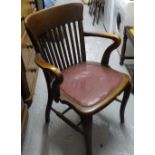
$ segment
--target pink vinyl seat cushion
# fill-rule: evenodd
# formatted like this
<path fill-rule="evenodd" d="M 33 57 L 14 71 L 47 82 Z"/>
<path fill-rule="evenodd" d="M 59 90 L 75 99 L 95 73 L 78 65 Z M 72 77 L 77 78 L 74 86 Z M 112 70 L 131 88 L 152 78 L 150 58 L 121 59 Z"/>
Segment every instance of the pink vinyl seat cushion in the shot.
<path fill-rule="evenodd" d="M 103 100 L 115 90 L 121 83 L 123 76 L 123 74 L 110 68 L 99 65 L 101 64 L 82 63 L 73 66 L 67 69 L 63 72 L 64 80 L 60 87 L 60 88 L 63 93 L 64 94 L 69 97 L 76 102 L 76 103 L 86 107 L 95 105 L 96 104 Z"/>

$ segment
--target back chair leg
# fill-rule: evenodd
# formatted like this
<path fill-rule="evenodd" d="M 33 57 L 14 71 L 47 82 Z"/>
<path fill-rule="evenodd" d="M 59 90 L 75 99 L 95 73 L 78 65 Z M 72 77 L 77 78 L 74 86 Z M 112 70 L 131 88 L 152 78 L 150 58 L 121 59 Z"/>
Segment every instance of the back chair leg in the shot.
<path fill-rule="evenodd" d="M 87 155 L 92 155 L 92 116 L 84 116 L 82 117 L 81 117 L 83 129 L 84 129 L 84 135 L 86 146 Z"/>
<path fill-rule="evenodd" d="M 120 119 L 121 123 L 124 123 L 124 118 L 125 108 L 130 94 L 131 90 L 131 85 L 129 82 L 124 91 L 124 93 L 121 105 L 120 110 Z"/>
<path fill-rule="evenodd" d="M 91 16 L 91 11 L 93 3 L 92 1 L 89 5 L 89 13 Z"/>
<path fill-rule="evenodd" d="M 97 21 L 97 25 L 99 22 L 100 14 L 102 5 L 100 3 L 99 5 L 98 12 Z"/>
<path fill-rule="evenodd" d="M 88 2 L 88 6 L 91 5 L 92 1 L 93 0 L 89 0 Z"/>
<path fill-rule="evenodd" d="M 49 123 L 50 121 L 50 115 L 51 107 L 53 99 L 53 98 L 50 94 L 48 97 L 48 101 L 46 106 L 45 115 L 45 119 L 46 123 Z"/>
<path fill-rule="evenodd" d="M 98 6 L 96 5 L 98 5 L 97 2 L 96 2 L 93 14 L 94 14 L 93 24 L 94 26 L 97 15 Z"/>
<path fill-rule="evenodd" d="M 95 0 L 92 0 L 91 5 L 90 3 L 89 14 L 92 15 L 94 10 L 95 4 Z"/>

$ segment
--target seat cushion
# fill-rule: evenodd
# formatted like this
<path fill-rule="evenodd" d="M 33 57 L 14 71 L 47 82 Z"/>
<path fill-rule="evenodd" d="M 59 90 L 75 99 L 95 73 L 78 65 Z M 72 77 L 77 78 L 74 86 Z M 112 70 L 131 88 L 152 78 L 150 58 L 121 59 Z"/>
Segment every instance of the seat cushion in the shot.
<path fill-rule="evenodd" d="M 112 69 L 107 67 L 101 66 L 100 64 L 82 63 L 71 67 L 67 69 L 63 72 L 64 80 L 60 87 L 61 92 L 66 96 L 70 98 L 79 105 L 87 107 L 92 106 L 98 103 L 103 100 L 115 90 L 121 83 L 123 76 L 123 74 Z"/>

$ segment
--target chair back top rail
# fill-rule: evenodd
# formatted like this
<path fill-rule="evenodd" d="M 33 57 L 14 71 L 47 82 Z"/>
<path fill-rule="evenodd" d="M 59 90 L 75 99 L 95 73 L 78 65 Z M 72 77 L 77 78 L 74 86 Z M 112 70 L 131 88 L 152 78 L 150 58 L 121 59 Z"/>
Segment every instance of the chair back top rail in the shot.
<path fill-rule="evenodd" d="M 41 10 L 33 14 L 32 14 L 25 19 L 25 25 L 28 33 L 37 52 L 41 53 L 41 54 L 46 61 L 50 63 L 55 65 L 57 67 L 62 70 L 80 62 L 86 61 L 85 47 L 84 44 L 83 23 L 82 25 L 83 15 L 83 5 L 80 3 L 70 3 L 63 5 L 59 6 L 55 6 L 47 9 Z"/>

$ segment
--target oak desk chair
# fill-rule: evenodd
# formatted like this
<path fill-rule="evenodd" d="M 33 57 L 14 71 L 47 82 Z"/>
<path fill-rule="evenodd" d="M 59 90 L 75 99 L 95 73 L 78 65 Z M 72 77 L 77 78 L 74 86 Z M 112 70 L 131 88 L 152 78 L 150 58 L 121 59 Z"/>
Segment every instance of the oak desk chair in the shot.
<path fill-rule="evenodd" d="M 112 69 L 108 65 L 109 59 L 111 52 L 119 46 L 121 40 L 119 36 L 106 33 L 93 33 L 83 32 L 83 27 L 82 23 L 83 17 L 83 5 L 80 3 L 72 3 L 41 10 L 28 16 L 25 21 L 25 26 L 37 53 L 35 61 L 38 66 L 43 69 L 48 89 L 48 100 L 45 113 L 45 119 L 48 124 L 50 120 L 50 111 L 52 111 L 77 131 L 84 135 L 86 143 L 87 155 L 92 155 L 92 123 L 93 115 L 103 109 L 115 100 L 120 93 L 124 92 L 123 98 L 121 102 L 120 111 L 120 119 L 122 124 L 124 121 L 124 113 L 126 105 L 130 92 L 130 84 L 128 76 Z M 113 40 L 113 42 L 104 52 L 101 63 L 86 62 L 86 58 L 84 38 L 86 36 L 102 37 Z M 83 130 L 76 125 L 63 115 L 65 113 L 70 109 L 72 109 L 79 114 L 83 128 Z M 54 99 L 56 102 L 60 101 L 70 107 L 61 113 L 51 106 Z"/>

